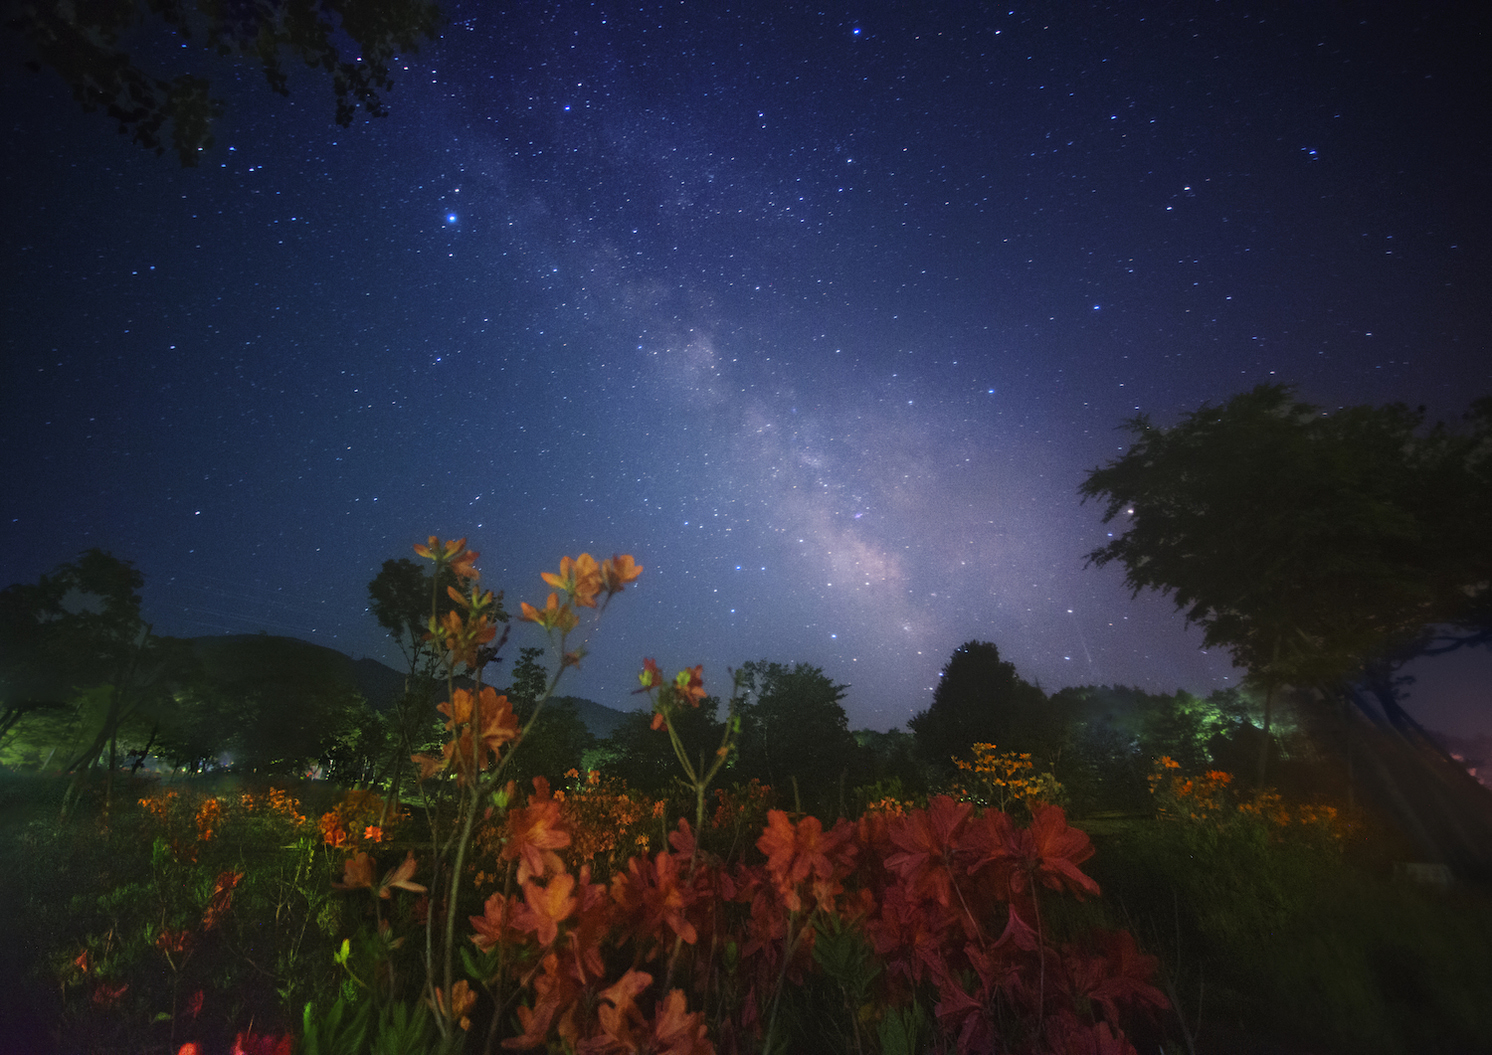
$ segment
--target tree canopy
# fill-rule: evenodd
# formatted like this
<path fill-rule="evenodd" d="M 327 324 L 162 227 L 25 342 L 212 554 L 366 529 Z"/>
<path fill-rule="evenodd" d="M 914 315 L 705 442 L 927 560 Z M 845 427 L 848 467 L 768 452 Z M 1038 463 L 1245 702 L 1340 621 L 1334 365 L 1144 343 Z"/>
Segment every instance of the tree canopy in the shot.
<path fill-rule="evenodd" d="M 107 3 L 75 3 L 68 0 L 12 0 L 4 5 L 4 24 L 24 37 L 29 53 L 27 65 L 35 71 L 47 66 L 61 76 L 85 111 L 104 110 L 133 141 L 160 154 L 165 150 L 165 125 L 170 124 L 170 144 L 184 166 L 196 166 L 199 154 L 213 144 L 212 123 L 223 114 L 223 101 L 212 96 L 212 83 L 199 73 L 205 59 L 239 58 L 259 65 L 272 91 L 288 96 L 287 56 L 331 76 L 337 124 L 347 127 L 360 109 L 376 117 L 386 113 L 382 95 L 394 87 L 389 65 L 399 54 L 414 51 L 422 38 L 434 39 L 440 18 L 440 7 L 430 0 L 258 0 L 252 4 L 181 3 L 158 0 L 113 0 Z M 154 63 L 136 58 L 142 53 L 160 57 Z"/>
<path fill-rule="evenodd" d="M 1013 664 L 1002 659 L 994 643 L 970 640 L 955 650 L 942 670 L 931 707 L 914 715 L 908 723 L 916 737 L 918 750 L 928 762 L 948 770 L 954 755 L 967 758 L 974 743 L 992 743 L 1004 750 L 1042 751 L 1057 740 L 1057 718 L 1041 689 L 1020 678 Z"/>
<path fill-rule="evenodd" d="M 1123 456 L 1089 473 L 1079 493 L 1104 502 L 1104 523 L 1121 520 L 1123 533 L 1087 555 L 1091 564 L 1121 563 L 1133 594 L 1152 589 L 1172 598 L 1210 647 L 1223 647 L 1263 685 L 1331 686 L 1358 676 L 1367 661 L 1424 637 L 1433 626 L 1485 620 L 1492 565 L 1492 399 L 1474 403 L 1466 430 L 1426 425 L 1424 411 L 1399 404 L 1348 407 L 1331 413 L 1297 400 L 1286 386 L 1264 384 L 1217 407 L 1205 405 L 1166 430 L 1142 415 L 1122 425 L 1135 439 Z"/>
<path fill-rule="evenodd" d="M 821 669 L 801 662 L 791 666 L 763 660 L 745 663 L 737 674 L 737 689 L 744 694 L 740 707 L 741 729 L 734 779 L 747 780 L 754 777 L 776 788 L 782 802 L 793 802 L 794 791 L 804 810 L 840 808 L 840 788 L 853 786 L 851 773 L 859 748 L 848 728 L 848 718 L 840 702 L 849 687 L 832 682 Z"/>
<path fill-rule="evenodd" d="M 1122 426 L 1136 438 L 1125 455 L 1090 473 L 1079 493 L 1105 501 L 1104 522 L 1123 517 L 1124 533 L 1087 556 L 1098 567 L 1118 560 L 1135 595 L 1148 588 L 1172 597 L 1189 622 L 1201 625 L 1207 646 L 1222 646 L 1260 679 L 1315 684 L 1348 678 L 1368 658 L 1430 626 L 1466 620 L 1485 597 L 1492 575 L 1492 500 L 1489 494 L 1489 401 L 1480 401 L 1471 416 L 1474 428 L 1460 434 L 1438 424 L 1424 431 L 1424 412 L 1401 405 L 1350 407 L 1332 414 L 1296 400 L 1285 386 L 1266 384 L 1216 407 L 1204 406 L 1168 430 L 1156 427 L 1143 414 Z"/>

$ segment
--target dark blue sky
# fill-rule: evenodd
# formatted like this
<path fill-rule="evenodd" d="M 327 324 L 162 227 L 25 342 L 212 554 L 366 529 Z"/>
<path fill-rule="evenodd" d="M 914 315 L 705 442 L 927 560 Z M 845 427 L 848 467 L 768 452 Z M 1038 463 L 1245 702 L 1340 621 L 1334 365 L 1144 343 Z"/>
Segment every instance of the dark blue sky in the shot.
<path fill-rule="evenodd" d="M 1087 470 L 1120 453 L 1115 426 L 1141 409 L 1160 422 L 1272 380 L 1325 407 L 1404 400 L 1450 420 L 1491 387 L 1486 118 L 1483 113 L 1485 27 L 1373 5 L 748 5 L 466 4 L 452 5 L 443 36 L 400 64 L 389 118 L 336 128 L 329 87 L 302 73 L 282 100 L 252 71 L 217 70 L 231 108 L 199 170 L 144 153 L 74 106 L 57 78 L 5 65 L 9 142 L 3 167 L 3 489 L 0 582 L 27 581 L 93 545 L 138 563 L 156 632 L 185 635 L 265 630 L 395 659 L 365 605 L 368 579 L 427 535 L 468 536 L 490 586 L 538 604 L 561 554 L 632 552 L 647 570 L 608 614 L 570 691 L 624 707 L 644 655 L 669 668 L 705 663 L 707 688 L 726 689 L 725 668 L 752 659 L 810 662 L 845 684 L 852 726 L 890 728 L 928 704 L 939 667 L 962 641 L 985 638 L 1046 689 L 1100 681 L 1206 692 L 1241 676 L 1154 596 L 1130 601 L 1118 569 L 1083 568 L 1106 531 L 1074 493 Z M 1437 662 L 1410 705 L 1432 725 L 1463 732 L 1492 725 L 1486 660 Z"/>

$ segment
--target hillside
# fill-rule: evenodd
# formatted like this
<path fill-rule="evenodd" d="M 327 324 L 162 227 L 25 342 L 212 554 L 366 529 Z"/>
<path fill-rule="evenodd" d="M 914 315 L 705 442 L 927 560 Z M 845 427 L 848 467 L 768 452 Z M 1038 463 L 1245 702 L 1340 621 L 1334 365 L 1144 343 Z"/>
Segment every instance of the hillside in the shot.
<path fill-rule="evenodd" d="M 396 705 L 405 688 L 405 674 L 367 656 L 356 660 L 335 649 L 293 638 L 259 634 L 255 635 L 217 635 L 189 639 L 197 656 L 214 680 L 230 683 L 252 680 L 305 680 L 323 687 L 355 690 L 379 713 Z M 570 701 L 590 732 L 598 739 L 609 737 L 626 713 L 577 696 L 556 697 L 556 702 Z"/>

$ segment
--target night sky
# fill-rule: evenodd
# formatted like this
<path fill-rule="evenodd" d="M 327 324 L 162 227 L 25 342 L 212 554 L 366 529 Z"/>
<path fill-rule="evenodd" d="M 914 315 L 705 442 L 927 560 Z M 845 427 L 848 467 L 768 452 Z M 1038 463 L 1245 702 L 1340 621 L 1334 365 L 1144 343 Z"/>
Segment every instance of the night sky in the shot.
<path fill-rule="evenodd" d="M 230 108 L 198 170 L 146 153 L 76 106 L 55 74 L 31 75 L 5 50 L 4 237 L 0 583 L 29 581 L 94 545 L 137 563 L 155 632 L 182 636 L 270 631 L 400 663 L 367 607 L 367 581 L 427 536 L 468 537 L 489 587 L 541 605 L 560 555 L 633 553 L 646 571 L 606 614 L 582 670 L 560 690 L 626 708 L 644 655 L 671 669 L 703 662 L 707 689 L 728 692 L 726 668 L 753 659 L 811 663 L 844 685 L 851 727 L 892 728 L 929 703 L 938 670 L 962 641 L 989 640 L 1043 689 L 1098 682 L 1205 693 L 1242 677 L 1158 596 L 1130 599 L 1119 568 L 1083 567 L 1108 530 L 1075 493 L 1086 472 L 1121 453 L 1118 424 L 1143 409 L 1160 423 L 1270 381 L 1326 407 L 1405 400 L 1449 421 L 1492 387 L 1489 217 L 1484 25 L 1373 4 L 742 5 L 451 4 L 444 33 L 398 66 L 389 117 L 337 128 L 329 85 L 301 71 L 282 100 L 254 69 L 210 71 Z M 1409 710 L 1451 733 L 1492 728 L 1486 654 L 1427 667 Z M 514 646 L 543 643 L 540 630 L 515 623 Z"/>

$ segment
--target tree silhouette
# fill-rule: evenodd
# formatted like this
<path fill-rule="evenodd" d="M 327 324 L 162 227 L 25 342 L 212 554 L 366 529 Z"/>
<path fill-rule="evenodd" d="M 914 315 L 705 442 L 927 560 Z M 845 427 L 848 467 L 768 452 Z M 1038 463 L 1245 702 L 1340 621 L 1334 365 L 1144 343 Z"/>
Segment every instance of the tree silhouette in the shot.
<path fill-rule="evenodd" d="M 931 707 L 914 715 L 909 723 L 923 759 L 943 769 L 950 769 L 952 757 L 970 758 L 973 743 L 993 743 L 1003 750 L 1043 752 L 1057 741 L 1060 722 L 1040 689 L 1019 677 L 1013 664 L 1001 659 L 996 644 L 971 640 L 956 649 L 942 670 Z"/>
<path fill-rule="evenodd" d="M 234 57 L 257 63 L 274 93 L 289 95 L 285 56 L 328 74 L 335 96 L 335 120 L 347 127 L 360 109 L 376 117 L 386 114 L 382 94 L 394 87 L 389 65 L 399 54 L 414 51 L 421 39 L 434 39 L 440 18 L 439 6 L 429 0 L 257 0 L 253 3 L 181 3 L 164 0 L 115 0 L 79 3 L 66 0 L 16 0 L 4 6 L 5 25 L 25 38 L 30 69 L 50 68 L 61 76 L 85 111 L 104 110 L 133 141 L 160 154 L 165 152 L 164 127 L 170 124 L 170 143 L 184 166 L 196 166 L 199 154 L 213 143 L 212 122 L 223 113 L 223 102 L 212 97 L 210 81 L 189 69 L 179 73 L 142 66 L 134 57 L 141 52 L 172 56 L 164 62 L 200 64 L 200 59 Z"/>
<path fill-rule="evenodd" d="M 741 732 L 738 744 L 738 757 L 732 779 L 745 781 L 754 777 L 776 788 L 783 801 L 794 802 L 795 808 L 832 812 L 833 808 L 846 809 L 841 794 L 859 752 L 841 702 L 848 687 L 834 683 L 818 668 L 800 662 L 792 667 L 763 661 L 745 663 L 737 675 L 745 696 L 740 709 Z"/>
<path fill-rule="evenodd" d="M 1492 489 L 1489 485 L 1488 401 L 1475 405 L 1472 431 L 1459 434 L 1440 425 L 1423 432 L 1424 412 L 1400 405 L 1353 407 L 1330 414 L 1294 399 L 1288 387 L 1265 384 L 1218 407 L 1204 406 L 1168 430 L 1155 427 L 1143 414 L 1122 426 L 1136 438 L 1125 455 L 1091 472 L 1079 490 L 1084 498 L 1103 498 L 1105 523 L 1122 517 L 1126 528 L 1119 537 L 1089 554 L 1090 564 L 1122 563 L 1132 592 L 1152 589 L 1172 597 L 1189 622 L 1202 626 L 1205 646 L 1225 648 L 1267 690 L 1258 780 L 1265 778 L 1273 693 L 1280 685 L 1331 686 L 1359 675 L 1365 661 L 1421 636 L 1435 624 L 1457 623 L 1485 609 L 1492 570 Z"/>

